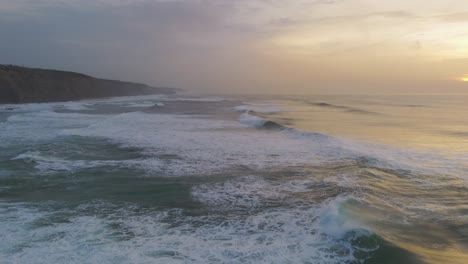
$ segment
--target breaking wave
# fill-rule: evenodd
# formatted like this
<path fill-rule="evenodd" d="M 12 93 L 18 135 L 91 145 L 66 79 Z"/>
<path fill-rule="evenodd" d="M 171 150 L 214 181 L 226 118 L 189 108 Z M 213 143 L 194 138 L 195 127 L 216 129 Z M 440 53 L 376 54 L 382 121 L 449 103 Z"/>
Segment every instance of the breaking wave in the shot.
<path fill-rule="evenodd" d="M 266 120 L 264 119 L 250 114 L 250 110 L 249 112 L 243 113 L 240 117 L 240 122 L 242 123 L 253 127 L 266 129 L 273 130 L 282 130 L 291 129 L 287 127 L 270 120 Z"/>

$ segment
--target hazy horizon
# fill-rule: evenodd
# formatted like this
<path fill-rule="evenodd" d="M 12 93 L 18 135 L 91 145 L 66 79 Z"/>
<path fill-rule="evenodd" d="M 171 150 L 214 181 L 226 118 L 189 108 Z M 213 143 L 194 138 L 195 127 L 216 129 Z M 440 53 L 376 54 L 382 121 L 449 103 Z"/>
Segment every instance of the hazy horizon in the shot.
<path fill-rule="evenodd" d="M 468 87 L 468 2 L 459 0 L 449 1 L 411 1 L 329 0 L 292 1 L 260 0 L 250 1 L 118 0 L 80 1 L 76 0 L 8 1 L 0 0 L 0 63 L 75 71 L 98 77 L 146 83 L 151 85 L 177 87 L 192 92 L 219 94 L 236 93 L 344 94 L 447 93 L 467 93 Z"/>

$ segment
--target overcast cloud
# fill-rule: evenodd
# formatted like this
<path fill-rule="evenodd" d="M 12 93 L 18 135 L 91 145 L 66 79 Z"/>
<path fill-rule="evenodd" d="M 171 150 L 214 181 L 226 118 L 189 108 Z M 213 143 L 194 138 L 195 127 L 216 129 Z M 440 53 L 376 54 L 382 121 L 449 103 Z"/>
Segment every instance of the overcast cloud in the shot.
<path fill-rule="evenodd" d="M 447 87 L 456 92 L 464 91 L 467 85 L 456 79 L 468 73 L 468 1 L 402 1 L 342 0 L 295 0 L 291 1 L 265 0 L 246 1 L 206 0 L 22 0 L 9 1 L 0 0 L 0 63 L 77 71 L 99 77 L 144 82 L 152 85 L 175 86 L 195 91 L 230 93 L 239 91 L 321 93 L 330 91 L 343 93 L 408 91 L 425 92 L 447 91 Z"/>

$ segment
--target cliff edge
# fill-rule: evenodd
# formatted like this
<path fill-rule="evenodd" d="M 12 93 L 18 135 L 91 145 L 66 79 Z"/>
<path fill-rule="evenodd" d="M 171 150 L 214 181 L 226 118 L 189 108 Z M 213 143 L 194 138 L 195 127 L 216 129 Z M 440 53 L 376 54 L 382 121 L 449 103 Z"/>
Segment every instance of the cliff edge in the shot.
<path fill-rule="evenodd" d="M 116 96 L 125 96 L 155 94 L 172 94 L 176 92 L 176 89 L 168 88 L 157 88 L 148 86 L 144 84 L 135 83 L 111 80 L 100 79 L 78 73 L 54 70 L 39 69 L 29 68 L 11 65 L 0 65 L 0 104 L 34 103 L 68 101 Z"/>

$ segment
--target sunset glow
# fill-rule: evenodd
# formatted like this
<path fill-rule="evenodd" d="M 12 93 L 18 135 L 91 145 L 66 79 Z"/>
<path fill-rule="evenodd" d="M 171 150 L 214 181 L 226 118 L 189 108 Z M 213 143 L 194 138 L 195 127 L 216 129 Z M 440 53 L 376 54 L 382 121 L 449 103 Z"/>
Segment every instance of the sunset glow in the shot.
<path fill-rule="evenodd" d="M 465 92 L 466 73 L 468 62 L 468 1 L 454 0 L 448 4 L 442 0 L 383 1 L 361 0 L 352 1 L 330 0 L 309 0 L 273 1 L 253 0 L 224 1 L 156 0 L 69 0 L 46 0 L 42 1 L 24 0 L 20 1 L 3 1 L 0 5 L 0 31 L 4 33 L 1 39 L 13 39 L 17 41 L 5 41 L 0 52 L 3 63 L 22 64 L 48 68 L 65 68 L 113 79 L 121 78 L 190 89 L 211 93 L 220 89 L 227 92 L 324 93 L 409 93 Z M 37 36 L 29 32 L 36 32 L 44 41 L 40 55 L 33 52 Z M 49 27 L 64 20 L 63 14 L 72 14 L 63 27 Z M 92 21 L 93 27 L 83 26 Z M 75 29 L 72 34 L 69 29 L 72 25 Z"/>

